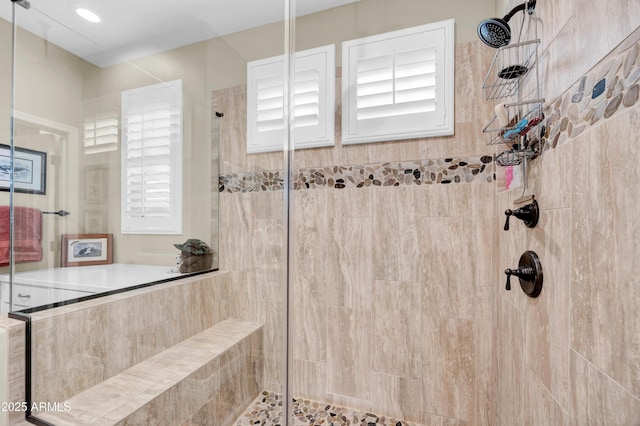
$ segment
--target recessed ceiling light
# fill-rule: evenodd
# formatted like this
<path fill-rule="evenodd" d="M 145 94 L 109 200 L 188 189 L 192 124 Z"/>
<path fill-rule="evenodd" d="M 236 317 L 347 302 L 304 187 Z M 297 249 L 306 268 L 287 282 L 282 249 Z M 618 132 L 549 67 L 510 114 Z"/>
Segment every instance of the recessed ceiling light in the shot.
<path fill-rule="evenodd" d="M 77 7 L 76 12 L 79 16 L 88 21 L 93 23 L 97 23 L 101 22 L 101 20 L 99 16 L 94 12 L 85 8 L 78 8 Z"/>

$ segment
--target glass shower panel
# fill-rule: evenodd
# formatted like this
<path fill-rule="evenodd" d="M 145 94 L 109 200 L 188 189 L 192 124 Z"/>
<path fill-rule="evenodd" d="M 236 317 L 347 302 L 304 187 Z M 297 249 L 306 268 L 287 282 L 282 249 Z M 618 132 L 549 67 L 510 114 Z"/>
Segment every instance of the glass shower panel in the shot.
<path fill-rule="evenodd" d="M 41 306 L 182 277 L 191 273 L 218 269 L 219 259 L 218 236 L 218 118 L 212 111 L 210 95 L 206 93 L 207 59 L 193 54 L 170 54 L 158 50 L 153 42 L 140 46 L 103 47 L 93 40 L 105 35 L 88 25 L 116 26 L 113 16 L 99 24 L 85 22 L 67 11 L 51 15 L 50 5 L 32 2 L 30 9 L 16 6 L 16 25 L 15 104 L 13 116 L 14 194 L 13 280 L 15 293 L 12 310 L 36 309 Z M 0 193 L 1 206 L 9 206 L 9 192 Z M 0 158 L 9 159 L 7 144 L 0 147 Z M 0 279 L 8 284 L 7 268 L 2 268 Z"/>
<path fill-rule="evenodd" d="M 291 414 L 296 422 L 376 425 L 425 424 L 473 424 L 474 402 L 467 385 L 474 382 L 473 355 L 469 354 L 468 323 L 460 320 L 457 306 L 464 310 L 474 302 L 455 300 L 452 314 L 441 304 L 452 294 L 474 294 L 473 288 L 456 289 L 472 282 L 473 271 L 450 260 L 461 258 L 447 232 L 464 237 L 476 231 L 471 213 L 456 211 L 453 200 L 473 199 L 472 187 L 452 172 L 477 161 L 458 157 L 465 138 L 474 138 L 457 128 L 455 137 L 418 138 L 415 133 L 398 138 L 392 125 L 399 119 L 408 125 L 400 130 L 411 132 L 411 126 L 425 123 L 421 116 L 437 98 L 437 105 L 453 103 L 451 95 L 436 87 L 444 61 L 440 61 L 443 49 L 435 44 L 443 36 L 426 34 L 427 25 L 456 18 L 456 32 L 468 42 L 474 34 L 468 35 L 462 3 L 472 6 L 472 2 L 427 2 L 419 0 L 345 1 L 328 10 L 296 17 L 295 48 L 298 55 L 329 46 L 335 48 L 335 63 L 328 68 L 335 73 L 327 92 L 335 90 L 335 97 L 327 100 L 333 108 L 327 113 L 334 126 L 327 132 L 332 140 L 321 147 L 308 147 L 295 104 L 293 183 L 291 290 Z M 306 65 L 296 62 L 295 77 L 302 78 Z M 315 109 L 320 122 L 326 109 Z M 465 84 L 459 96 L 464 97 L 470 86 Z M 446 38 L 446 47 L 452 51 L 452 39 Z M 456 55 L 465 64 L 472 59 Z M 441 183 L 463 183 L 459 185 L 437 185 Z"/>
<path fill-rule="evenodd" d="M 13 262 L 12 290 L 26 300 L 7 308 L 31 322 L 29 402 L 51 404 L 29 414 L 49 422 L 121 421 L 132 416 L 154 416 L 155 424 L 180 424 L 187 419 L 200 424 L 226 424 L 245 416 L 244 411 L 269 390 L 278 393 L 280 402 L 286 398 L 286 283 L 287 274 L 286 169 L 286 126 L 277 151 L 247 154 L 247 64 L 284 55 L 288 21 L 281 1 L 251 0 L 249 8 L 261 11 L 249 17 L 244 8 L 215 7 L 215 12 L 196 1 L 169 10 L 162 22 L 149 26 L 144 12 L 167 6 L 158 4 L 140 9 L 128 2 L 85 1 L 84 6 L 102 16 L 100 24 L 80 21 L 69 8 L 77 2 L 35 1 L 17 17 L 14 147 L 29 176 L 45 176 L 43 190 L 14 192 L 14 217 L 40 230 L 39 259 Z M 216 332 L 229 347 L 203 365 L 197 364 L 220 348 L 205 339 Z M 136 39 L 107 47 L 107 41 L 133 28 Z M 274 77 L 283 91 L 287 84 L 287 63 L 283 60 Z M 229 333 L 252 331 L 236 343 L 229 343 Z M 175 43 L 179 33 L 190 35 L 188 44 Z M 153 364 L 153 374 L 136 375 Z M 283 92 L 279 109 L 287 108 Z"/>

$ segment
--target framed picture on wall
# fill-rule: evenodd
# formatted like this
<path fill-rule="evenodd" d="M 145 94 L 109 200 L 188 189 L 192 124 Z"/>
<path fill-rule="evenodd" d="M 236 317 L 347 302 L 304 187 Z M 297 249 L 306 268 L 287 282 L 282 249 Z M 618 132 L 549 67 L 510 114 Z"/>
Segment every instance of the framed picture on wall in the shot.
<path fill-rule="evenodd" d="M 85 202 L 94 204 L 104 202 L 104 197 L 107 190 L 106 173 L 104 167 L 91 165 L 85 167 Z"/>
<path fill-rule="evenodd" d="M 17 192 L 44 195 L 46 194 L 46 153 L 29 149 L 14 147 L 14 191 Z M 5 191 L 10 191 L 10 145 L 0 144 L 0 190 Z"/>
<path fill-rule="evenodd" d="M 113 263 L 113 234 L 63 234 L 61 240 L 61 267 L 78 266 L 83 266 L 109 264 Z"/>

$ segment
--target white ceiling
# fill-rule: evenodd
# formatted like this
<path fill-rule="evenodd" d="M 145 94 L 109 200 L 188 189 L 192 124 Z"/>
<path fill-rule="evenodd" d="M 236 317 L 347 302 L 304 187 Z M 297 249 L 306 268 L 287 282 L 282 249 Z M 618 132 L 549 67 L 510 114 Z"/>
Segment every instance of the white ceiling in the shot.
<path fill-rule="evenodd" d="M 98 66 L 102 67 L 138 58 L 200 41 L 283 20 L 285 1 L 281 0 L 30 0 L 31 9 L 26 10 L 16 4 L 16 21 L 19 26 Z M 360 0 L 295 0 L 296 15 L 301 16 Z M 83 6 L 99 14 L 103 22 L 96 24 L 85 21 L 75 13 L 75 8 Z M 0 17 L 10 21 L 12 4 L 10 0 L 0 0 Z"/>

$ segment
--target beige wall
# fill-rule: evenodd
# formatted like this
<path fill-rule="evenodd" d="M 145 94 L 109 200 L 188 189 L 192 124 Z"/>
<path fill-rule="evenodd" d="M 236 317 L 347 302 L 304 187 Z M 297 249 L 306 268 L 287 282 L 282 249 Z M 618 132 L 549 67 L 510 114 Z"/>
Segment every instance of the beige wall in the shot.
<path fill-rule="evenodd" d="M 534 229 L 527 229 L 519 223 L 507 232 L 500 231 L 494 276 L 496 295 L 496 425 L 528 424 L 617 425 L 637 424 L 640 415 L 640 378 L 637 371 L 640 354 L 638 319 L 640 304 L 637 289 L 638 226 L 635 212 L 638 208 L 635 184 L 638 178 L 638 154 L 637 143 L 639 108 L 635 102 L 639 64 L 637 60 L 640 2 L 616 2 L 604 4 L 577 0 L 537 2 L 543 49 L 540 68 L 550 125 L 550 143 L 553 147 L 531 165 L 529 184 L 541 207 L 540 224 Z M 544 274 L 544 286 L 539 299 L 529 299 L 517 286 L 510 292 L 504 291 L 504 268 L 516 266 L 520 255 L 524 250 L 534 250 L 540 255 Z M 514 199 L 520 196 L 521 188 L 497 195 L 498 212 L 511 207 Z M 591 100 L 592 86 L 604 76 L 607 80 L 605 94 Z M 587 77 L 583 101 L 573 103 L 572 96 L 578 92 L 581 76 Z M 634 35 L 617 50 L 610 52 L 635 30 Z M 497 226 L 504 222 L 504 216 L 498 213 Z M 602 25 L 604 16 L 612 25 Z"/>
<path fill-rule="evenodd" d="M 115 262 L 167 265 L 172 265 L 178 252 L 172 244 L 183 242 L 189 238 L 198 238 L 217 248 L 217 242 L 212 242 L 211 225 L 212 201 L 217 202 L 211 195 L 217 177 L 212 174 L 211 159 L 216 150 L 212 150 L 213 139 L 211 124 L 210 98 L 207 91 L 207 54 L 204 43 L 170 51 L 137 61 L 94 70 L 84 81 L 85 92 L 84 101 L 87 111 L 98 112 L 111 110 L 120 113 L 120 95 L 123 90 L 179 79 L 183 79 L 183 132 L 184 138 L 183 159 L 183 235 L 124 235 L 119 232 L 121 203 L 120 196 L 120 150 L 84 156 L 82 167 L 92 170 L 102 170 L 104 176 L 102 185 L 105 197 L 101 205 L 91 205 L 91 209 L 106 212 L 103 216 L 104 227 L 114 234 L 116 249 Z"/>
<path fill-rule="evenodd" d="M 557 119 L 575 120 L 555 147 L 531 164 L 530 185 L 542 208 L 541 222 L 533 231 L 514 221 L 509 232 L 502 231 L 504 212 L 521 191 L 500 192 L 494 183 L 341 190 L 329 188 L 294 192 L 293 299 L 293 390 L 306 396 L 433 424 L 449 420 L 458 424 L 632 424 L 640 415 L 640 391 L 637 313 L 640 309 L 637 291 L 637 190 L 639 154 L 633 136 L 638 134 L 638 107 L 632 104 L 576 133 L 588 109 L 574 116 L 569 102 L 577 80 L 587 74 L 595 81 L 609 61 L 599 62 L 637 27 L 640 5 L 636 2 L 601 3 L 554 0 L 537 5 L 542 45 L 540 66 L 544 95 Z M 284 192 L 221 193 L 221 267 L 229 271 L 229 315 L 265 322 L 264 388 L 281 390 L 285 266 Z M 491 108 L 480 88 L 492 51 L 478 41 L 463 40 L 460 34 L 456 51 L 456 133 L 454 137 L 296 151 L 295 168 L 476 156 L 491 152 L 479 131 L 490 118 Z M 265 35 L 269 47 L 260 52 L 241 34 L 205 43 L 212 53 L 223 49 L 235 71 L 225 74 L 213 55 L 206 55 L 206 75 L 194 76 L 188 87 L 203 87 L 205 95 L 192 97 L 205 103 L 208 90 L 221 89 L 214 98 L 214 110 L 226 112 L 220 124 L 223 172 L 282 168 L 283 154 L 245 155 L 244 150 L 244 61 L 277 53 L 280 47 L 270 27 L 245 33 Z M 421 2 L 408 3 L 398 18 L 391 1 L 366 0 L 345 9 L 350 18 L 343 22 L 334 11 L 325 12 L 314 22 L 299 19 L 298 45 L 304 48 L 362 35 L 370 28 L 384 31 L 425 22 L 414 21 Z M 504 291 L 504 268 L 515 266 L 522 251 L 533 249 L 541 255 L 546 281 L 539 299 L 529 299 L 515 286 L 511 292 Z M 197 49 L 166 53 L 166 57 L 199 67 Z M 471 34 L 480 19 L 490 16 L 493 3 L 473 12 Z M 162 76 L 171 77 L 180 64 L 174 63 Z M 114 93 L 117 85 L 88 97 Z M 220 70 L 220 86 L 212 77 Z M 617 96 L 615 87 L 607 104 Z M 452 11 L 465 9 L 456 3 Z"/>
<path fill-rule="evenodd" d="M 477 23 L 483 18 L 492 16 L 495 0 L 460 0 L 451 2 L 443 1 L 397 0 L 361 0 L 354 3 L 296 19 L 296 49 L 300 50 L 331 43 L 336 44 L 336 64 L 341 65 L 341 42 L 366 36 L 453 18 L 455 19 L 455 43 L 465 43 L 477 39 L 476 30 Z"/>
<path fill-rule="evenodd" d="M 212 145 L 211 115 L 207 64 L 215 62 L 206 56 L 206 44 L 198 44 L 161 54 L 132 63 L 100 69 L 36 36 L 20 30 L 18 34 L 15 90 L 16 110 L 46 122 L 31 125 L 27 120 L 17 120 L 15 145 L 45 151 L 48 155 L 46 196 L 16 194 L 16 204 L 48 210 L 66 210 L 72 212 L 68 217 L 43 216 L 43 261 L 18 265 L 18 271 L 59 266 L 59 235 L 63 233 L 114 233 L 114 262 L 173 265 L 178 252 L 173 245 L 189 238 L 199 238 L 218 248 L 211 228 L 217 229 L 217 218 L 212 216 L 212 204 L 218 200 L 210 194 L 217 188 L 217 170 L 212 174 L 211 159 L 218 154 Z M 181 77 L 184 82 L 184 168 L 183 203 L 184 226 L 182 235 L 161 236 L 120 235 L 120 151 L 87 155 L 83 151 L 81 136 L 83 117 L 111 110 L 119 117 L 121 91 Z M 66 135 L 62 143 L 47 143 L 32 134 L 42 129 Z M 90 201 L 87 196 L 88 186 L 96 184 L 87 178 L 99 175 L 101 202 Z M 9 134 L 9 95 L 8 91 L 0 103 L 7 114 L 0 127 L 5 135 Z M 0 19 L 1 28 L 10 40 L 10 24 Z M 10 55 L 1 62 L 10 76 Z M 0 193 L 0 202 L 8 205 L 8 193 Z M 91 226 L 97 216 L 100 226 Z M 74 135 L 67 135 L 68 128 L 73 130 Z"/>
<path fill-rule="evenodd" d="M 544 154 L 531 165 L 530 185 L 544 210 L 538 227 L 532 230 L 514 222 L 509 233 L 502 230 L 505 209 L 510 208 L 523 189 L 504 192 L 496 184 L 419 188 L 319 189 L 294 192 L 293 356 L 293 391 L 304 396 L 435 424 L 446 420 L 455 424 L 631 424 L 640 416 L 637 370 L 637 314 L 640 302 L 634 289 L 633 249 L 637 227 L 634 220 L 637 152 L 633 137 L 638 107 L 630 106 L 573 139 L 564 134 L 565 144 Z M 275 348 L 266 358 L 265 386 L 278 390 L 280 328 L 282 291 L 276 279 L 285 279 L 278 234 L 283 233 L 282 202 L 278 192 L 221 193 L 223 236 L 222 266 L 234 272 L 232 311 L 265 321 L 270 332 L 266 346 Z M 593 6 L 582 0 L 539 2 L 535 16 L 542 41 L 540 67 L 542 92 L 560 124 L 570 105 L 555 100 L 571 98 L 573 85 L 637 27 L 638 3 Z M 294 166 L 300 168 L 486 154 L 481 128 L 490 120 L 490 106 L 479 89 L 493 51 L 477 41 L 458 46 L 456 61 L 456 137 L 296 151 Z M 241 147 L 224 144 L 243 138 L 243 89 L 238 88 L 215 97 L 241 118 L 222 130 L 221 157 L 229 163 L 223 173 L 252 170 L 259 166 L 277 170 L 281 157 L 275 155 L 245 156 Z M 511 292 L 505 292 L 504 268 L 516 266 L 522 251 L 533 249 L 541 255 L 546 283 L 539 299 L 529 299 L 516 284 Z M 360 21 L 341 22 L 339 15 L 326 11 L 327 19 L 314 26 L 314 44 L 337 41 L 343 32 L 353 34 Z M 271 263 L 249 256 L 271 246 Z M 604 15 L 620 25 L 598 25 Z M 498 16 L 517 3 L 499 5 Z M 493 14 L 482 12 L 473 24 L 474 32 L 478 21 Z M 611 101 L 621 89 L 611 89 Z M 374 18 L 364 26 L 379 25 Z M 453 207 L 432 211 L 443 205 Z"/>
<path fill-rule="evenodd" d="M 47 174 L 46 195 L 15 194 L 15 205 L 38 208 L 42 210 L 55 211 L 62 209 L 72 211 L 72 215 L 62 219 L 57 216 L 43 216 L 43 258 L 42 262 L 19 264 L 17 270 L 33 269 L 58 266 L 59 233 L 77 232 L 80 222 L 78 193 L 80 182 L 78 171 L 79 146 L 77 138 L 77 130 L 82 120 L 82 76 L 94 67 L 71 54 L 27 32 L 19 30 L 17 34 L 17 45 L 15 87 L 15 108 L 18 114 L 14 124 L 16 146 L 45 152 L 47 156 Z M 7 114 L 0 123 L 0 130 L 4 136 L 0 143 L 9 144 L 9 107 L 10 95 L 3 90 L 0 107 Z M 72 129 L 76 134 L 68 136 L 66 143 L 52 135 L 38 135 L 37 129 L 52 131 L 59 125 L 60 135 Z M 11 67 L 11 45 L 7 42 L 7 49 L 2 49 L 1 67 L 6 67 L 7 82 Z M 0 29 L 8 36 L 2 40 L 10 40 L 11 31 L 9 23 L 0 18 Z M 0 204 L 8 205 L 10 195 L 6 192 L 0 192 Z M 41 122 L 33 125 L 34 120 Z"/>
<path fill-rule="evenodd" d="M 5 144 L 9 144 L 10 106 L 8 99 L 10 98 L 11 84 L 11 79 L 4 78 L 0 83 L 0 112 L 1 121 L 0 122 L 0 143 Z M 3 76 L 11 76 L 11 24 L 0 18 L 0 70 Z"/>
<path fill-rule="evenodd" d="M 185 90 L 185 132 L 184 231 L 182 236 L 120 235 L 119 153 L 84 155 L 78 142 L 66 143 L 63 160 L 65 164 L 57 169 L 66 171 L 62 177 L 64 192 L 47 194 L 57 206 L 73 213 L 61 222 L 61 232 L 73 233 L 106 232 L 115 234 L 115 262 L 172 265 L 176 253 L 173 243 L 189 238 L 211 240 L 216 223 L 210 220 L 215 209 L 215 197 L 209 196 L 211 188 L 215 192 L 215 179 L 210 172 L 212 159 L 217 153 L 211 151 L 211 112 L 209 108 L 209 93 L 214 90 L 246 83 L 246 61 L 282 54 L 284 49 L 284 28 L 281 22 L 184 47 L 125 64 L 100 69 L 28 33 L 20 33 L 17 59 L 16 109 L 79 129 L 86 114 L 108 110 L 119 111 L 120 91 L 157 82 L 183 78 Z M 447 3 L 436 6 L 415 0 L 363 0 L 356 3 L 298 19 L 296 37 L 297 49 L 304 49 L 328 43 L 339 43 L 343 40 L 449 18 L 456 16 L 456 41 L 465 42 L 475 37 L 473 24 L 492 4 L 490 0 Z M 101 177 L 104 197 L 101 203 L 87 204 L 85 199 L 87 175 L 96 176 L 96 169 Z M 278 165 L 283 159 L 266 156 L 268 161 L 259 160 L 256 165 L 263 167 Z M 102 225 L 98 229 L 88 227 L 97 217 Z M 9 32 L 8 24 L 2 20 L 3 31 Z M 25 265 L 20 268 L 31 269 L 39 265 Z M 47 241 L 45 250 L 52 251 Z M 55 251 L 49 256 L 55 260 Z"/>
<path fill-rule="evenodd" d="M 293 205 L 292 288 L 292 388 L 294 395 L 431 424 L 450 418 L 471 424 L 492 424 L 491 383 L 492 288 L 490 283 L 493 209 L 493 185 L 486 183 L 352 189 L 325 188 L 295 191 L 291 197 Z M 468 100 L 482 98 L 481 84 L 490 58 L 475 39 L 475 26 L 482 12 L 472 8 L 468 15 L 457 5 L 439 17 L 415 12 L 424 8 L 424 2 L 391 2 L 367 1 L 317 15 L 315 21 L 301 19 L 296 22 L 298 48 L 305 48 L 454 17 L 457 34 L 470 32 L 460 22 L 473 21 L 473 40 L 456 40 L 456 135 L 449 137 L 345 146 L 340 144 L 340 77 L 337 81 L 336 147 L 295 151 L 293 168 L 344 166 L 427 159 L 466 158 L 492 153 L 481 136 L 482 123 L 490 118 L 488 104 Z M 284 194 L 280 191 L 221 192 L 221 266 L 235 277 L 230 288 L 230 314 L 265 323 L 264 388 L 281 391 L 285 258 Z M 221 174 L 282 170 L 283 153 L 247 155 L 244 148 L 246 89 L 241 85 L 214 92 L 213 105 L 231 119 L 221 121 Z M 473 243 L 479 239 L 484 250 L 477 251 Z"/>

